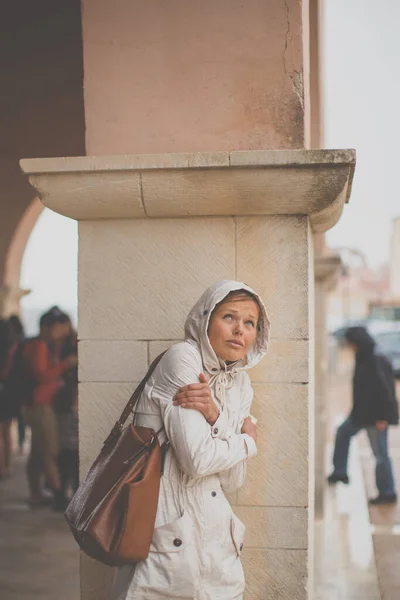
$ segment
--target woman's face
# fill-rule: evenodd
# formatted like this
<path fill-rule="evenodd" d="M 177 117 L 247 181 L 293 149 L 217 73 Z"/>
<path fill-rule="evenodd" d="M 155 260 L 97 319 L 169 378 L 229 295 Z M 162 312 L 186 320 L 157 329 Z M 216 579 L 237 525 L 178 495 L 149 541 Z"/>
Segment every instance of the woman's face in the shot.
<path fill-rule="evenodd" d="M 69 335 L 70 329 L 70 324 L 67 322 L 60 323 L 58 322 L 53 324 L 53 325 L 49 330 L 49 338 L 51 342 L 57 342 L 64 339 Z"/>
<path fill-rule="evenodd" d="M 212 348 L 219 357 L 226 361 L 233 362 L 243 359 L 255 342 L 257 334 L 257 325 L 259 317 L 259 308 L 256 302 L 250 298 L 244 297 L 240 297 L 231 299 L 217 307 L 212 314 L 209 325 L 208 331 L 208 335 Z"/>

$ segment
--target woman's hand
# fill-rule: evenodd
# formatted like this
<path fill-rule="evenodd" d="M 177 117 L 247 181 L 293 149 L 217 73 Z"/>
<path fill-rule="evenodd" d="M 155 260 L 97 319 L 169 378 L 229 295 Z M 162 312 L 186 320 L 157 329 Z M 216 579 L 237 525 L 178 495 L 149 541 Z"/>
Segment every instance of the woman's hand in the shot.
<path fill-rule="evenodd" d="M 247 434 L 254 439 L 255 443 L 257 440 L 257 428 L 256 426 L 252 421 L 250 416 L 245 419 L 241 429 L 241 433 L 243 433 Z"/>
<path fill-rule="evenodd" d="M 210 425 L 214 424 L 218 418 L 219 414 L 219 410 L 212 397 L 211 391 L 209 387 L 207 378 L 202 372 L 199 377 L 200 383 L 187 385 L 179 389 L 173 401 L 174 406 L 179 406 L 196 410 L 202 413 L 205 418 Z"/>

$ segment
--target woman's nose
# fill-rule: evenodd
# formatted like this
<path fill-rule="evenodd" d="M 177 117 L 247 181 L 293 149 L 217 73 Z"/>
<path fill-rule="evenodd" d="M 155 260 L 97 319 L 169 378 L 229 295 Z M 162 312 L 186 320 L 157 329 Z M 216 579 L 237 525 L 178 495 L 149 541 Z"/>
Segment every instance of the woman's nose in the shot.
<path fill-rule="evenodd" d="M 234 332 L 236 334 L 242 334 L 244 329 L 243 323 L 240 321 L 239 321 L 235 323 Z"/>

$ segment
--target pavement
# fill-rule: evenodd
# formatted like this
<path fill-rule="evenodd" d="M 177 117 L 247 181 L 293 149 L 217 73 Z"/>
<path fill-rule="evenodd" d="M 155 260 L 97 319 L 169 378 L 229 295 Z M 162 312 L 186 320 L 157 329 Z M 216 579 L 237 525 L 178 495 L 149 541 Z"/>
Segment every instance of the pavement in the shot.
<path fill-rule="evenodd" d="M 353 537 L 347 538 L 347 547 L 352 549 L 352 556 L 361 545 L 362 538 L 367 549 L 372 545 L 373 556 L 369 566 L 369 576 L 375 577 L 379 592 L 378 600 L 400 600 L 400 504 L 384 506 L 367 506 L 366 500 L 377 495 L 375 484 L 375 461 L 365 432 L 360 432 L 352 442 L 350 453 L 350 473 L 351 485 L 338 484 L 332 491 L 327 490 L 328 497 L 326 509 L 325 520 L 330 520 L 330 527 L 338 527 L 342 519 L 330 519 L 329 493 L 332 500 L 343 498 L 346 494 L 354 495 L 354 487 L 359 486 L 359 478 L 351 471 L 362 472 L 363 496 L 358 507 L 356 501 L 348 516 L 351 522 L 351 515 L 358 511 L 366 517 L 362 526 L 361 519 L 357 528 L 353 528 Z M 329 443 L 327 473 L 331 471 L 331 461 L 334 437 L 336 427 L 349 412 L 351 404 L 351 378 L 348 368 L 344 368 L 332 379 L 329 388 L 328 423 L 328 437 Z M 391 427 L 389 431 L 389 447 L 398 494 L 400 494 L 400 427 Z M 353 600 L 353 596 L 331 596 L 335 600 Z M 359 583 L 359 594 L 361 592 L 365 575 L 360 574 Z M 357 600 L 370 600 L 368 595 L 356 596 Z M 400 401 L 400 381 L 397 380 L 397 396 Z M 344 521 L 341 526 L 343 532 L 347 526 Z M 344 564 L 340 572 L 345 572 Z M 328 596 L 322 600 L 331 600 Z M 356 558 L 357 563 L 362 559 Z M 364 539 L 367 533 L 368 540 Z M 368 510 L 365 514 L 364 507 Z"/>
<path fill-rule="evenodd" d="M 369 506 L 369 513 L 374 549 L 382 600 L 400 600 L 400 503 L 395 505 L 383 506 Z M 377 495 L 374 476 L 375 462 L 366 437 L 364 436 L 361 447 L 363 468 L 367 495 L 371 497 Z M 398 494 L 400 494 L 400 428 L 391 428 L 389 432 L 389 443 L 395 480 Z"/>
<path fill-rule="evenodd" d="M 327 487 L 325 491 L 325 507 L 324 518 L 315 522 L 315 549 L 314 576 L 315 600 L 381 600 L 371 532 L 361 462 L 357 444 L 353 444 L 349 462 L 349 475 L 352 483 L 347 486 L 341 484 L 334 487 Z M 333 443 L 329 448 L 329 456 L 333 449 Z"/>
<path fill-rule="evenodd" d="M 79 600 L 79 552 L 62 514 L 56 513 L 49 508 L 30 509 L 27 504 L 27 487 L 25 473 L 26 454 L 15 456 L 12 477 L 7 480 L 0 481 L 0 600 Z"/>

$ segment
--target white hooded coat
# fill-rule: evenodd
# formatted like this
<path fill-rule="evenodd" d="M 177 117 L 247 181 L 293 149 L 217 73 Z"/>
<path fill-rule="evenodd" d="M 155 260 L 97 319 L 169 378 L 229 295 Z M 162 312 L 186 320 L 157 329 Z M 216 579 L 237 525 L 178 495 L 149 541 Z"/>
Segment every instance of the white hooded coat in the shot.
<path fill-rule="evenodd" d="M 148 558 L 133 567 L 127 566 L 117 569 L 111 599 L 119 600 L 242 600 L 245 583 L 240 557 L 244 541 L 245 526 L 234 514 L 225 494 L 241 487 L 245 478 L 247 458 L 256 454 L 256 444 L 250 436 L 240 433 L 243 422 L 250 413 L 253 391 L 246 370 L 258 363 L 266 352 L 269 334 L 269 321 L 262 301 L 254 291 L 243 283 L 235 281 L 220 281 L 207 289 L 189 313 L 185 326 L 185 341 L 172 346 L 163 357 L 146 386 L 140 399 L 135 423 L 158 430 L 164 425 L 164 430 L 159 436 L 161 444 L 167 437 L 170 443 L 161 479 L 159 500 L 154 534 Z M 207 333 L 210 317 L 213 310 L 230 292 L 242 289 L 249 291 L 258 299 L 261 312 L 256 342 L 244 359 L 228 366 L 213 351 Z M 220 408 L 220 414 L 214 425 L 210 426 L 199 411 L 173 406 L 173 398 L 180 387 L 197 382 L 202 371 L 208 376 L 213 399 Z"/>

